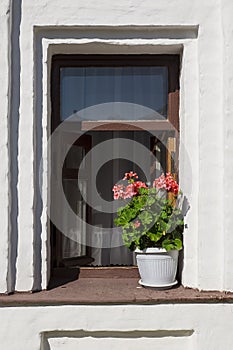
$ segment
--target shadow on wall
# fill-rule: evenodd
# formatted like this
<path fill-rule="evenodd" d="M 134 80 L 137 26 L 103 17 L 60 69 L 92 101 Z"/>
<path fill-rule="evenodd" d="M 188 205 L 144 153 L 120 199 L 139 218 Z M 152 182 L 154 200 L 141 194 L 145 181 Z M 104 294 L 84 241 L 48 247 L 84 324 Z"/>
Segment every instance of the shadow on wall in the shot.
<path fill-rule="evenodd" d="M 193 341 L 194 329 L 181 329 L 179 330 L 155 330 L 149 331 L 145 330 L 141 331 L 140 330 L 128 331 L 86 331 L 82 330 L 70 331 L 54 331 L 41 333 L 41 343 L 40 350 L 53 350 L 62 347 L 66 348 L 68 344 L 69 349 L 77 349 L 81 344 L 92 349 L 97 340 L 100 348 L 106 349 L 114 346 L 114 349 L 122 349 L 122 340 L 124 340 L 125 349 L 128 343 L 130 349 L 135 342 L 135 348 L 139 349 L 140 343 L 142 349 L 146 344 L 149 349 L 160 348 L 164 348 L 164 340 L 169 338 L 172 348 L 177 349 L 179 344 L 179 349 L 185 349 L 191 345 Z"/>
<path fill-rule="evenodd" d="M 11 210 L 10 214 L 11 228 L 9 235 L 9 256 L 8 269 L 7 284 L 8 292 L 12 292 L 15 290 L 16 278 L 16 263 L 17 257 L 18 235 L 18 225 L 17 221 L 18 215 L 18 195 L 17 191 L 18 175 L 18 145 L 19 123 L 20 90 L 20 71 L 21 67 L 20 56 L 20 42 L 19 44 L 20 36 L 21 12 L 21 0 L 11 2 L 11 20 L 10 24 L 11 30 L 11 35 L 10 39 L 11 47 L 10 65 L 11 69 L 11 86 L 8 112 L 10 117 L 9 119 L 10 131 L 9 139 L 10 147 L 9 145 L 10 166 Z"/>

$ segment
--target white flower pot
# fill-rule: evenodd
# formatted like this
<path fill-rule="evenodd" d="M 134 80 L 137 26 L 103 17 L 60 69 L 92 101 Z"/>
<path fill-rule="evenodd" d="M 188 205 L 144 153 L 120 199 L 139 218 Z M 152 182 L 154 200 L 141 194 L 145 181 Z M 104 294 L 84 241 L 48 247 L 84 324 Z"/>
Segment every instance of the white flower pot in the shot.
<path fill-rule="evenodd" d="M 178 256 L 179 252 L 177 250 L 173 250 L 168 252 L 164 249 L 160 248 L 148 248 L 142 251 L 136 249 L 136 258 L 141 280 L 138 282 L 142 285 L 147 287 L 164 288 L 170 288 L 177 283 L 176 278 L 178 260 Z"/>

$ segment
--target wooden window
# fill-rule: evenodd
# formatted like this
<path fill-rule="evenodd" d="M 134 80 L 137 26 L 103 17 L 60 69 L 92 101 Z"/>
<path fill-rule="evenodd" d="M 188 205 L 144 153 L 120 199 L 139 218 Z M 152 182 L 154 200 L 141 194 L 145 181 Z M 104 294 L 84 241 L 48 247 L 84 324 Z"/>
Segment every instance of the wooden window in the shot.
<path fill-rule="evenodd" d="M 78 173 L 82 174 L 83 185 L 87 193 L 91 192 L 90 185 L 85 179 L 85 172 L 92 172 L 92 164 L 85 164 L 83 169 L 79 169 L 84 155 L 102 141 L 114 138 L 126 138 L 142 143 L 157 158 L 157 163 L 147 165 L 151 167 L 151 179 L 164 171 L 169 171 L 178 174 L 179 118 L 179 55 L 54 55 L 52 62 L 51 95 L 52 108 L 51 125 L 52 132 L 66 119 L 73 115 L 71 123 L 79 124 L 80 135 L 77 135 L 78 140 L 72 145 L 67 155 L 63 168 L 63 188 L 70 205 L 75 212 L 96 227 L 112 227 L 114 215 L 108 215 L 99 212 L 86 205 L 77 187 L 77 181 Z M 109 252 L 104 247 L 100 254 L 89 246 L 84 247 L 68 240 L 62 234 L 52 223 L 52 251 L 53 267 L 73 265 L 132 265 L 134 260 L 126 258 L 122 260 L 109 258 Z M 99 192 L 105 200 L 110 201 L 112 184 L 119 180 L 120 173 L 129 170 L 137 170 L 143 179 L 143 172 L 133 162 L 133 155 L 132 162 L 116 159 L 104 164 L 96 178 L 96 185 Z M 115 111 L 114 104 L 118 107 L 120 102 L 122 108 Z M 64 134 L 61 142 L 65 142 L 68 136 Z M 108 173 L 108 180 L 102 181 Z"/>
<path fill-rule="evenodd" d="M 96 84 L 102 81 L 106 83 L 108 79 L 108 74 L 114 74 L 122 77 L 127 76 L 132 78 L 135 74 L 140 79 L 144 84 L 141 88 L 145 87 L 148 80 L 145 76 L 150 77 L 150 72 L 159 78 L 157 82 L 158 87 L 163 88 L 162 92 L 157 93 L 157 104 L 152 102 L 147 98 L 145 106 L 154 109 L 158 108 L 163 110 L 161 114 L 164 118 L 157 119 L 156 117 L 149 119 L 139 120 L 135 119 L 128 120 L 130 129 L 142 128 L 144 130 L 169 130 L 173 127 L 179 132 L 179 61 L 180 59 L 178 55 L 53 55 L 52 72 L 52 129 L 56 128 L 63 120 L 78 109 L 86 108 L 91 105 L 91 99 L 85 103 L 78 100 L 79 90 L 70 97 L 70 109 L 64 107 L 64 98 L 72 93 L 69 90 L 69 83 L 73 77 L 73 86 L 80 87 L 80 82 L 83 78 L 88 76 L 91 86 L 91 77 L 101 76 L 101 80 L 96 79 Z M 94 120 L 81 120 L 81 130 L 92 129 L 96 127 L 99 130 L 121 130 L 126 128 L 119 121 L 107 119 L 104 126 L 102 122 L 104 119 L 102 115 L 96 115 Z M 91 96 L 98 92 L 98 98 L 94 99 L 94 104 L 111 102 L 101 96 L 98 85 L 90 91 Z M 156 93 L 155 89 L 156 79 L 149 82 L 152 86 L 147 86 L 147 91 L 141 91 L 141 94 L 134 93 L 136 97 L 147 95 L 149 90 L 151 96 Z M 141 102 L 123 94 L 117 97 L 120 102 L 122 101 L 141 104 Z M 129 88 L 135 85 L 140 85 L 126 79 L 122 80 L 122 84 L 127 81 Z M 82 95 L 88 94 L 88 88 L 83 86 Z M 61 86 L 62 80 L 66 80 L 69 82 L 64 87 Z M 166 106 L 158 106 L 161 101 L 166 101 Z M 66 94 L 63 99 L 62 88 Z M 76 106 L 73 102 L 75 99 L 78 101 Z M 106 96 L 111 98 L 111 92 Z M 117 90 L 122 90 L 119 86 Z M 75 86 L 75 77 L 77 78 Z M 121 72 L 117 69 L 121 68 Z M 109 84 L 112 87 L 111 81 Z"/>

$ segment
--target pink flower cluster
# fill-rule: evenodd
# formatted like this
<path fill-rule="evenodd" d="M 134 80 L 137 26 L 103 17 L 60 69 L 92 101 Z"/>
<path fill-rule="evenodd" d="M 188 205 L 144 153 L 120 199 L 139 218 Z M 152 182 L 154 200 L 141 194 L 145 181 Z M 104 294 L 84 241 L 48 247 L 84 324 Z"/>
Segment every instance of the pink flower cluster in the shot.
<path fill-rule="evenodd" d="M 141 223 L 140 224 L 139 220 L 136 220 L 135 224 L 134 222 L 134 227 L 136 228 L 140 227 Z"/>
<path fill-rule="evenodd" d="M 138 178 L 138 176 L 135 172 L 134 174 L 132 171 L 128 173 L 125 173 L 125 178 L 124 176 L 123 180 L 128 180 L 133 181 L 126 186 L 125 186 L 122 184 L 114 185 L 113 189 L 112 189 L 114 193 L 114 199 L 127 199 L 132 198 L 132 197 L 137 195 L 138 193 L 138 189 L 141 188 L 148 188 L 144 182 L 140 181 L 135 181 L 131 178 Z"/>
<path fill-rule="evenodd" d="M 117 185 L 114 185 L 113 189 L 112 190 L 114 193 L 114 199 L 116 200 L 122 198 L 123 198 L 124 192 L 124 186 L 121 184 Z"/>
<path fill-rule="evenodd" d="M 166 173 L 166 176 L 163 174 L 157 179 L 153 182 L 153 187 L 155 187 L 158 189 L 164 189 L 168 192 L 174 193 L 176 195 L 178 194 L 179 188 L 178 184 L 177 183 L 174 179 L 171 173 Z"/>
<path fill-rule="evenodd" d="M 130 173 L 125 173 L 125 175 L 123 179 L 124 180 L 128 180 L 134 178 L 138 178 L 138 177 L 137 173 L 136 173 L 132 171 L 128 172 Z"/>
<path fill-rule="evenodd" d="M 144 182 L 140 181 L 135 181 L 134 178 L 138 180 L 138 175 L 131 171 L 129 173 L 125 173 L 123 180 L 128 180 L 128 185 L 126 186 L 122 184 L 114 185 L 113 189 L 112 189 L 114 193 L 114 198 L 115 200 L 120 199 L 128 199 L 133 197 L 134 196 L 138 195 L 139 191 L 137 190 L 140 188 L 148 188 L 146 184 Z M 174 194 L 174 195 L 178 195 L 179 187 L 177 183 L 173 177 L 171 173 L 166 173 L 166 176 L 163 174 L 157 179 L 153 182 L 153 187 L 157 188 L 158 189 L 163 189 Z"/>

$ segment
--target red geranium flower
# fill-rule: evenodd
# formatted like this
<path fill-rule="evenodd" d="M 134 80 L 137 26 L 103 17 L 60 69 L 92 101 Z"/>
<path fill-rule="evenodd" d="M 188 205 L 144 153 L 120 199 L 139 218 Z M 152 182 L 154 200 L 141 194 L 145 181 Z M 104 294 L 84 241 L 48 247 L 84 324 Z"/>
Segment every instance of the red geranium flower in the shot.
<path fill-rule="evenodd" d="M 163 174 L 157 179 L 153 182 L 153 187 L 155 187 L 158 189 L 164 189 L 168 192 L 175 193 L 173 194 L 177 195 L 179 191 L 179 187 L 177 183 L 173 177 L 171 173 L 167 173 L 166 176 L 166 178 L 164 174 Z"/>
<path fill-rule="evenodd" d="M 130 173 L 125 173 L 125 175 L 123 179 L 123 180 L 127 180 L 133 178 L 138 178 L 138 177 L 137 173 L 136 173 L 132 171 L 128 172 Z"/>
<path fill-rule="evenodd" d="M 140 227 L 141 224 L 138 219 L 134 224 L 135 229 L 136 228 Z"/>

